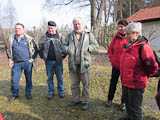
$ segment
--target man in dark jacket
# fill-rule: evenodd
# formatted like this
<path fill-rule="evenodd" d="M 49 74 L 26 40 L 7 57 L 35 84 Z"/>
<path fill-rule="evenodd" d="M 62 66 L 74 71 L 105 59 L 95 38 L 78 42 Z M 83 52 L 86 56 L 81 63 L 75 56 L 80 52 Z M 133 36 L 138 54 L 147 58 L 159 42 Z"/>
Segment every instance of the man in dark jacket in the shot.
<path fill-rule="evenodd" d="M 47 74 L 48 80 L 47 78 L 48 88 L 48 97 L 49 101 L 54 95 L 54 84 L 53 80 L 54 74 L 56 74 L 57 80 L 58 94 L 60 98 L 64 98 L 63 78 L 63 48 L 61 42 L 62 42 L 62 38 L 60 37 L 58 31 L 57 33 L 56 24 L 54 21 L 49 21 L 48 24 L 48 31 L 40 38 L 39 43 L 39 54 L 40 56 L 45 62 Z"/>
<path fill-rule="evenodd" d="M 110 61 L 112 65 L 112 73 L 110 83 L 108 95 L 108 99 L 106 103 L 106 106 L 109 107 L 111 106 L 113 98 L 114 98 L 114 96 L 116 89 L 117 84 L 119 76 L 120 76 L 120 58 L 122 54 L 122 50 L 123 44 L 127 42 L 125 28 L 128 23 L 126 20 L 119 20 L 118 23 L 118 31 L 117 33 L 113 39 L 108 49 L 108 54 Z M 121 110 L 125 110 L 125 106 L 124 101 L 122 96 L 121 100 L 121 104 L 120 108 Z"/>
<path fill-rule="evenodd" d="M 15 34 L 12 34 L 10 35 L 6 46 L 6 50 L 8 58 L 8 63 L 12 71 L 12 96 L 9 100 L 9 102 L 11 102 L 15 100 L 15 99 L 19 97 L 19 83 L 22 72 L 23 69 L 24 71 L 24 72 L 26 80 L 26 89 L 25 91 L 26 97 L 28 100 L 32 99 L 31 93 L 32 87 L 32 66 L 35 66 L 35 62 L 34 61 L 37 56 L 37 47 L 32 37 L 24 33 L 24 25 L 20 23 L 17 23 L 15 26 Z"/>

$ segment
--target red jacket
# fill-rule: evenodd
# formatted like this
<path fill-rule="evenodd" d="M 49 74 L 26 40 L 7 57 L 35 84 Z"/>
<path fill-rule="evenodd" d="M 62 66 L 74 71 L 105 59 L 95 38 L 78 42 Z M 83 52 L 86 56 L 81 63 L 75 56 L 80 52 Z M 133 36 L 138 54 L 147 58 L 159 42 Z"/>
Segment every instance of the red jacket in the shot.
<path fill-rule="evenodd" d="M 118 31 L 117 33 L 113 39 L 109 47 L 108 48 L 108 53 L 109 59 L 112 65 L 112 67 L 113 67 L 119 70 L 120 68 L 120 58 L 122 54 L 123 44 L 127 43 L 127 40 L 125 36 L 123 37 Z"/>
<path fill-rule="evenodd" d="M 141 37 L 140 39 L 131 44 L 126 44 L 126 49 L 125 47 L 123 53 L 121 57 L 120 69 L 120 73 L 121 81 L 122 85 L 127 87 L 129 88 L 142 89 L 148 86 L 147 85 L 148 76 L 151 76 L 155 74 L 158 70 L 158 64 L 155 59 L 152 49 L 150 48 L 148 40 L 147 41 L 145 37 Z M 140 44 L 144 44 L 144 45 L 141 52 L 141 56 L 143 63 L 142 62 L 140 58 L 139 57 L 139 46 Z M 148 42 L 146 44 L 144 41 L 144 40 Z M 140 40 L 142 41 L 143 39 L 143 42 L 140 42 Z M 144 63 L 146 64 L 142 64 Z"/>
<path fill-rule="evenodd" d="M 0 120 L 3 120 L 3 118 L 0 112 Z"/>

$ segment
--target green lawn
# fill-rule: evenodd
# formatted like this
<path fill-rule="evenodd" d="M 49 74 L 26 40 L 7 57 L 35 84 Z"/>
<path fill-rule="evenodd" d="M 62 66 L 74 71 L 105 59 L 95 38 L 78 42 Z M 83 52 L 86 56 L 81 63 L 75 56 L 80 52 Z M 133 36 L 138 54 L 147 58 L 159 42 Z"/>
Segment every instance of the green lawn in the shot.
<path fill-rule="evenodd" d="M 105 107 L 105 103 L 108 91 L 110 77 L 111 71 L 111 67 L 97 66 L 93 66 L 91 69 L 91 92 L 90 96 L 91 100 L 89 106 L 89 111 L 82 111 L 80 105 L 73 108 L 68 107 L 67 105 L 71 100 L 70 80 L 68 70 L 67 64 L 64 64 L 64 77 L 65 99 L 59 98 L 56 91 L 55 96 L 52 101 L 48 101 L 47 96 L 47 89 L 45 69 L 44 63 L 41 60 L 38 64 L 38 70 L 33 72 L 33 87 L 32 94 L 33 98 L 31 101 L 27 101 L 24 94 L 25 88 L 25 80 L 23 75 L 20 82 L 20 97 L 12 103 L 8 103 L 8 97 L 10 97 L 10 88 L 11 84 L 10 77 L 10 71 L 8 66 L 6 62 L 2 62 L 0 66 L 0 104 L 0 110 L 5 120 L 116 120 L 120 117 L 125 115 L 126 113 L 119 110 L 119 107 L 121 95 L 121 90 L 120 81 L 117 87 L 117 91 L 115 96 L 113 105 L 109 108 Z M 155 102 L 154 98 L 156 94 L 157 86 L 157 79 L 149 79 L 149 85 L 147 89 L 145 89 L 143 107 L 143 112 L 144 120 L 160 120 L 159 112 Z M 56 79 L 55 84 L 56 86 Z"/>

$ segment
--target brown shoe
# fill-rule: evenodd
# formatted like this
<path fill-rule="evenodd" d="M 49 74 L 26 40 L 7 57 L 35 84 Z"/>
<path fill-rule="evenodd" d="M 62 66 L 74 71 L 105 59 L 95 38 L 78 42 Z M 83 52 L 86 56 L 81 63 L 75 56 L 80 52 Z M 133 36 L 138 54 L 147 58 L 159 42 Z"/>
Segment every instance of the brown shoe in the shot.
<path fill-rule="evenodd" d="M 59 94 L 59 98 L 64 98 L 64 96 L 65 98 L 64 93 L 60 93 L 62 94 Z"/>
<path fill-rule="evenodd" d="M 112 101 L 111 100 L 107 100 L 106 103 L 106 107 L 110 107 L 112 103 Z"/>

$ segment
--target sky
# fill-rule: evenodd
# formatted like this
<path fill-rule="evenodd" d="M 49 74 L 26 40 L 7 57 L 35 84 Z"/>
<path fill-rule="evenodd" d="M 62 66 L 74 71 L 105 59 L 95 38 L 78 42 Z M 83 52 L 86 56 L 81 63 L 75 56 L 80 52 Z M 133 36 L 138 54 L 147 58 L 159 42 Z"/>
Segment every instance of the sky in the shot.
<path fill-rule="evenodd" d="M 15 23 L 19 22 L 24 24 L 26 28 L 32 28 L 33 26 L 37 27 L 41 27 L 40 26 L 43 20 L 50 21 L 48 20 L 52 20 L 55 21 L 58 27 L 65 26 L 67 23 L 71 28 L 72 26 L 72 22 L 73 18 L 78 16 L 82 18 L 85 22 L 85 25 L 90 26 L 90 12 L 89 8 L 84 10 L 74 9 L 69 6 L 64 6 L 60 8 L 54 9 L 52 10 L 54 11 L 49 11 L 42 9 L 42 6 L 44 2 L 44 0 L 9 0 L 10 1 L 12 2 L 14 7 L 15 7 L 17 15 L 17 22 Z M 7 6 L 8 0 L 1 0 L 0 0 L 0 4 L 2 7 L 6 7 Z"/>

